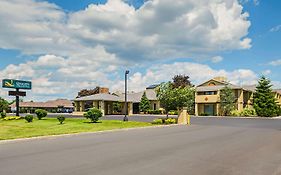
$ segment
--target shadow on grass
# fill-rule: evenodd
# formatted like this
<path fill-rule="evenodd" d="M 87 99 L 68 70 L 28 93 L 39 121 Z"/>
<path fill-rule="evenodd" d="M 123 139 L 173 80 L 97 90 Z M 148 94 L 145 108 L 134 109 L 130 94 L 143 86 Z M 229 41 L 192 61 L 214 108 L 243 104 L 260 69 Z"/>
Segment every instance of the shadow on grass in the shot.
<path fill-rule="evenodd" d="M 102 123 L 102 121 L 92 122 L 93 121 L 88 121 L 86 122 L 82 122 L 84 123 L 93 124 L 98 123 Z"/>

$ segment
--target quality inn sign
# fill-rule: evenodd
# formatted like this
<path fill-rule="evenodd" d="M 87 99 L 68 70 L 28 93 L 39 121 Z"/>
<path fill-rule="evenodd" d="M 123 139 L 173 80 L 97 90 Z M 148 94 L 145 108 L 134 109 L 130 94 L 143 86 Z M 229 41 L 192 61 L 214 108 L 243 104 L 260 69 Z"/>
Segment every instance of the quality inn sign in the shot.
<path fill-rule="evenodd" d="M 16 80 L 10 79 L 4 79 L 2 82 L 2 87 L 5 88 L 21 89 L 25 89 L 29 90 L 32 89 L 32 83 L 29 81 Z"/>

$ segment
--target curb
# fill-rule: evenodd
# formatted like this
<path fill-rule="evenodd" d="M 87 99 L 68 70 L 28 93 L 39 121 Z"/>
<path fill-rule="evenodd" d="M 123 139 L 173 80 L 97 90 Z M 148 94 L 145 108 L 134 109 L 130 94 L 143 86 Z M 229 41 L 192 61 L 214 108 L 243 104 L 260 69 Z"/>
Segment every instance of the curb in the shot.
<path fill-rule="evenodd" d="M 42 140 L 46 140 L 59 138 L 63 138 L 75 136 L 93 134 L 98 134 L 116 132 L 126 131 L 135 130 L 147 129 L 160 128 L 165 128 L 177 126 L 183 126 L 179 124 L 172 124 L 170 125 L 163 125 L 149 126 L 145 127 L 129 128 L 117 129 L 100 131 L 90 132 L 85 132 L 66 134 L 51 135 L 45 136 L 39 136 L 26 138 L 22 138 L 5 140 L 0 140 L 0 145 L 3 144 L 10 143 L 14 143 L 27 141 Z"/>
<path fill-rule="evenodd" d="M 233 117 L 229 116 L 197 116 L 193 118 L 212 118 L 225 119 L 223 118 L 232 119 L 257 119 L 270 120 L 281 119 L 281 117 L 235 117 L 231 116 Z"/>

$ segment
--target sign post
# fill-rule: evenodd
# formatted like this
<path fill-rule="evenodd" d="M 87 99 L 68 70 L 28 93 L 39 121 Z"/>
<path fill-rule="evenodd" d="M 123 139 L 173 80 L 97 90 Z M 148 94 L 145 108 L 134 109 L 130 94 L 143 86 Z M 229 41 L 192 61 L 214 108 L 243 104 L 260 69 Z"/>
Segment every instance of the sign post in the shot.
<path fill-rule="evenodd" d="M 9 96 L 16 96 L 16 116 L 19 116 L 19 108 L 20 110 L 19 101 L 19 97 L 22 96 L 26 96 L 26 92 L 20 91 L 20 89 L 31 90 L 32 88 L 32 83 L 29 81 L 16 80 L 10 79 L 4 79 L 2 82 L 2 86 L 3 88 L 7 88 L 16 89 L 16 91 L 9 91 Z"/>

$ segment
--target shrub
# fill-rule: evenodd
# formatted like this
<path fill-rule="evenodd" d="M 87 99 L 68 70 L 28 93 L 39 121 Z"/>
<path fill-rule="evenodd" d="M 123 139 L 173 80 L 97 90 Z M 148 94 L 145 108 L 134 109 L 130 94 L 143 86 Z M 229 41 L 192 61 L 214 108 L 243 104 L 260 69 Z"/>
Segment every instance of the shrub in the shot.
<path fill-rule="evenodd" d="M 171 110 L 171 112 L 170 110 L 168 114 L 171 115 L 178 115 L 178 111 L 174 110 Z"/>
<path fill-rule="evenodd" d="M 159 110 L 148 110 L 148 112 L 147 110 L 148 114 L 159 114 L 163 113 Z"/>
<path fill-rule="evenodd" d="M 257 114 L 255 110 L 256 109 L 244 108 L 242 112 L 241 110 L 240 116 L 245 116 L 246 117 L 253 116 L 257 116 Z"/>
<path fill-rule="evenodd" d="M 4 112 L 1 112 L 0 116 L 1 114 L 1 118 L 5 118 L 6 116 L 6 112 L 2 111 Z"/>
<path fill-rule="evenodd" d="M 237 110 L 232 110 L 231 112 L 231 116 L 236 116 L 236 117 L 240 116 L 240 112 Z"/>
<path fill-rule="evenodd" d="M 177 123 L 176 119 L 172 118 L 169 118 L 165 120 L 165 124 L 176 124 Z"/>
<path fill-rule="evenodd" d="M 99 109 L 95 108 L 92 108 L 84 114 L 84 117 L 91 120 L 94 124 L 95 123 L 100 119 L 98 118 L 102 117 L 102 113 Z"/>
<path fill-rule="evenodd" d="M 34 115 L 27 115 L 26 114 L 25 119 L 28 123 L 31 123 L 32 122 L 34 117 L 32 116 Z"/>
<path fill-rule="evenodd" d="M 61 125 L 62 123 L 63 125 L 64 120 L 65 122 L 65 117 L 61 115 L 57 117 L 57 118 Z"/>
<path fill-rule="evenodd" d="M 281 108 L 280 106 L 277 110 L 277 116 L 281 116 Z"/>
<path fill-rule="evenodd" d="M 209 114 L 205 113 L 201 113 L 200 116 L 209 116 Z"/>
<path fill-rule="evenodd" d="M 163 120 L 160 118 L 158 119 L 153 120 L 152 124 L 163 124 Z"/>
<path fill-rule="evenodd" d="M 3 120 L 7 121 L 14 120 L 18 120 L 22 119 L 22 117 L 14 116 L 7 116 L 9 117 L 4 117 Z"/>
<path fill-rule="evenodd" d="M 42 109 L 37 109 L 35 112 L 35 113 L 37 116 L 38 120 L 40 120 L 45 117 L 47 116 L 47 111 L 46 111 Z"/>

